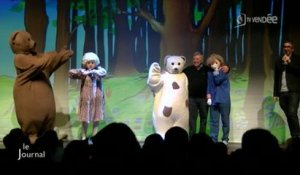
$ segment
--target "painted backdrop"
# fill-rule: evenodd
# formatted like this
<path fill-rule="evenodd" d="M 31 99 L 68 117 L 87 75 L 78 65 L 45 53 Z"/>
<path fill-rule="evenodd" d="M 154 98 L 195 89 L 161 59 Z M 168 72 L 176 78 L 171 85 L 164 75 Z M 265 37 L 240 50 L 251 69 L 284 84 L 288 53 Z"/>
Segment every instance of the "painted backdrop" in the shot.
<path fill-rule="evenodd" d="M 80 82 L 68 78 L 67 73 L 70 68 L 79 68 L 83 53 L 91 51 L 97 53 L 101 60 L 101 66 L 108 70 L 108 75 L 105 79 L 103 84 L 105 95 L 105 118 L 101 123 L 100 128 L 113 121 L 124 122 L 132 128 L 138 139 L 142 141 L 148 135 L 153 133 L 152 118 L 152 112 L 153 96 L 146 84 L 148 69 L 153 61 L 161 63 L 164 56 L 168 54 L 177 54 L 186 56 L 190 65 L 193 51 L 200 50 L 206 57 L 213 52 L 223 55 L 231 69 L 230 75 L 232 104 L 230 142 L 240 142 L 242 134 L 247 130 L 256 127 L 268 128 L 281 142 L 289 138 L 289 133 L 284 116 L 277 103 L 272 102 L 273 74 L 273 61 L 281 55 L 281 45 L 284 38 L 293 38 L 295 43 L 295 51 L 299 54 L 300 44 L 300 19 L 296 17 L 297 8 L 296 1 L 288 0 L 262 0 L 258 1 L 246 0 L 66 0 L 62 1 L 52 0 L 2 0 L 0 4 L 0 24 L 1 28 L 0 39 L 0 141 L 12 128 L 19 127 L 15 115 L 12 93 L 14 79 L 16 75 L 13 64 L 13 55 L 9 47 L 8 38 L 13 31 L 21 29 L 29 31 L 37 43 L 37 49 L 42 52 L 58 49 L 67 44 L 75 53 L 71 61 L 58 70 L 51 78 L 55 94 L 57 113 L 56 129 L 59 134 L 68 134 L 69 139 L 77 139 L 80 134 L 80 124 L 77 120 L 78 100 Z"/>

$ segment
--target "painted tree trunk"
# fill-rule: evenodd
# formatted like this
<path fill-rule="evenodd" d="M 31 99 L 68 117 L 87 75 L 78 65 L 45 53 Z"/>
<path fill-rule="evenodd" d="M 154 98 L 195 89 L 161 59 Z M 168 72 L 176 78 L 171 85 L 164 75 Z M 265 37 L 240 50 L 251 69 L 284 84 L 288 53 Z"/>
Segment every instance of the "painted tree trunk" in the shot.
<path fill-rule="evenodd" d="M 26 31 L 27 31 L 31 34 L 33 39 L 35 40 L 37 44 L 36 48 L 37 52 L 43 52 L 45 48 L 45 44 L 47 29 L 49 21 L 48 17 L 46 13 L 46 7 L 45 0 L 25 0 L 25 6 L 24 19 Z"/>

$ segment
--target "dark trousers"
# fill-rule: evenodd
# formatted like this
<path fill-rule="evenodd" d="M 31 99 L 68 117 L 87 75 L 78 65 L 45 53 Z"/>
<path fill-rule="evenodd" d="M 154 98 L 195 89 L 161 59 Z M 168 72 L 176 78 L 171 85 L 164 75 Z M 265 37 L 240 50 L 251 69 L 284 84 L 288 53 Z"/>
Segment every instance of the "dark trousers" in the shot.
<path fill-rule="evenodd" d="M 300 128 L 298 114 L 298 110 L 300 98 L 300 93 L 290 92 L 284 92 L 280 94 L 279 99 L 279 103 L 281 108 L 284 112 L 286 116 L 290 132 L 291 136 L 294 137 L 300 136 Z"/>
<path fill-rule="evenodd" d="M 208 107 L 207 100 L 203 98 L 189 98 L 189 120 L 190 136 L 191 136 L 196 133 L 196 128 L 197 124 L 196 123 L 198 115 L 200 118 L 200 131 L 201 133 L 205 133 L 206 129 L 207 118 L 208 114 Z"/>
<path fill-rule="evenodd" d="M 210 135 L 212 139 L 214 142 L 218 142 L 219 126 L 220 120 L 221 118 L 222 124 L 222 133 L 223 131 L 222 141 L 224 141 L 228 142 L 229 138 L 230 124 L 230 116 L 231 104 L 229 103 L 217 103 L 219 104 L 212 105 L 210 108 Z"/>

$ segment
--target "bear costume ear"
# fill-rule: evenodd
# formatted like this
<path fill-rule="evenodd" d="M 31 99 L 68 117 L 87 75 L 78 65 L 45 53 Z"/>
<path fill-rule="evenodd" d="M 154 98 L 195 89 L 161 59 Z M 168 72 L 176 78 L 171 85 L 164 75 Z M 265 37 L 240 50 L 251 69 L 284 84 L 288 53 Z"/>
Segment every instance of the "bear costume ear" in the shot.
<path fill-rule="evenodd" d="M 18 31 L 13 33 L 12 34 L 9 41 L 11 46 L 16 44 L 14 43 L 16 42 L 14 42 L 19 32 Z"/>
<path fill-rule="evenodd" d="M 168 64 L 167 63 L 167 59 L 173 55 L 166 55 L 164 58 L 164 65 Z"/>
<path fill-rule="evenodd" d="M 184 61 L 185 63 L 186 61 L 186 57 L 184 56 L 180 56 Z"/>

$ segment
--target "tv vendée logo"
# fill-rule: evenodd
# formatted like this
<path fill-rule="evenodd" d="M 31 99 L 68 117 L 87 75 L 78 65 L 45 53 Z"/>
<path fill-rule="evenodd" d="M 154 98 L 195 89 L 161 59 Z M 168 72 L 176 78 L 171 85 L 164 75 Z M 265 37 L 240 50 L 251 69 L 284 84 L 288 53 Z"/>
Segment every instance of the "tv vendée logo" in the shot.
<path fill-rule="evenodd" d="M 237 21 L 237 26 L 235 26 L 235 28 L 244 26 L 248 23 L 259 23 L 266 24 L 264 23 L 271 24 L 277 24 L 278 22 L 278 17 L 276 16 L 272 16 L 271 14 L 267 14 L 267 16 L 261 16 L 247 17 L 246 14 L 242 13 L 238 16 Z"/>

